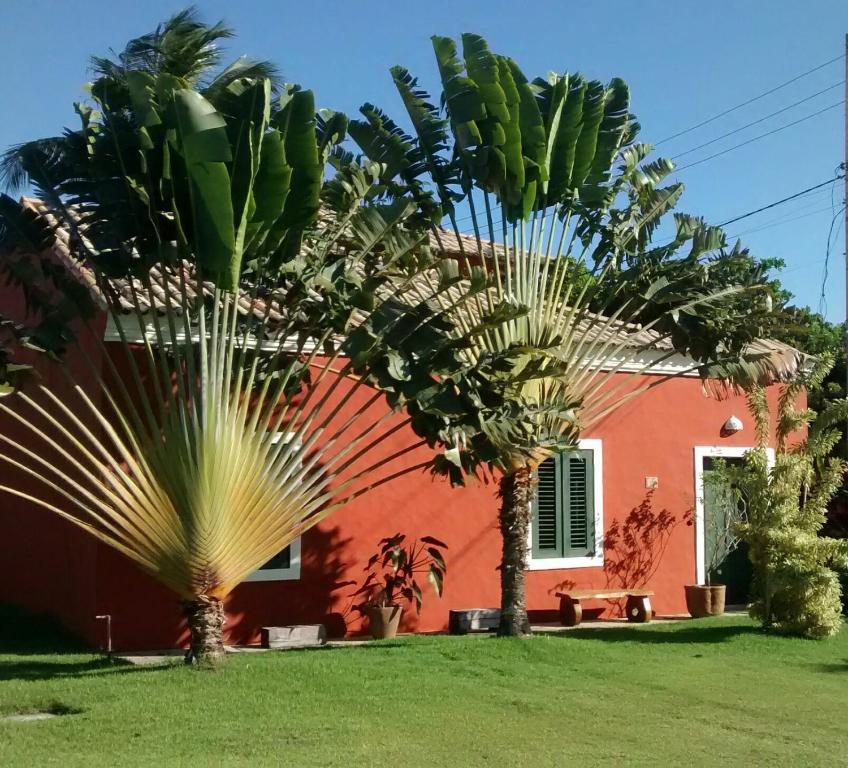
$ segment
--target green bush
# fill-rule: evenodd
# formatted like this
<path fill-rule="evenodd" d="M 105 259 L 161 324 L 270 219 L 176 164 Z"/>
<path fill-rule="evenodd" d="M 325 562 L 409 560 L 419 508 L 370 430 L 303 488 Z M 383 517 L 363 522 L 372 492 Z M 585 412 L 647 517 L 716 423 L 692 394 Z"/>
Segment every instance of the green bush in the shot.
<path fill-rule="evenodd" d="M 810 569 L 785 567 L 774 570 L 774 586 L 771 602 L 771 626 L 778 631 L 813 638 L 827 637 L 838 632 L 842 622 L 841 587 L 838 574 L 825 565 Z M 759 615 L 764 603 L 760 600 L 752 606 L 752 617 L 765 620 L 765 616 Z"/>
<path fill-rule="evenodd" d="M 802 372 L 782 386 L 775 415 L 776 449 L 772 463 L 767 448 L 772 429 L 772 421 L 765 390 L 755 386 L 748 394 L 749 406 L 756 425 L 758 447 L 748 452 L 743 466 L 722 468 L 721 482 L 726 483 L 729 490 L 744 497 L 747 517 L 738 527 L 739 533 L 748 544 L 754 575 L 751 615 L 768 629 L 813 638 L 829 637 L 839 629 L 842 620 L 841 583 L 836 569 L 848 568 L 848 541 L 821 536 L 828 503 L 840 487 L 847 463 L 828 454 L 841 436 L 835 425 L 848 417 L 848 399 L 830 402 L 818 414 L 810 409 L 795 407 L 805 390 L 819 386 L 833 362 L 823 357 L 811 372 Z"/>

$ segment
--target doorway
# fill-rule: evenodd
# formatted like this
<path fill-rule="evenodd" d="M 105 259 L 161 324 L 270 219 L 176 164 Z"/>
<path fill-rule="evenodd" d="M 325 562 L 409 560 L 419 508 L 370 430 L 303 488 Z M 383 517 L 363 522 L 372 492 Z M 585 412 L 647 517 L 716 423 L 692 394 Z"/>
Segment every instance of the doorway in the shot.
<path fill-rule="evenodd" d="M 725 446 L 694 446 L 694 455 L 695 541 L 696 559 L 696 577 L 698 585 L 706 583 L 706 565 L 709 561 L 707 548 L 715 543 L 707 541 L 707 514 L 713 515 L 715 507 L 711 503 L 711 499 L 705 498 L 704 473 L 710 471 L 716 459 L 720 458 L 731 464 L 742 461 L 746 451 L 753 450 L 750 446 L 731 447 Z M 727 584 L 727 604 L 745 604 L 749 596 L 751 574 L 747 551 L 742 544 L 737 551 L 727 558 L 719 573 L 711 574 L 711 581 Z M 769 465 L 774 464 L 774 450 L 767 447 L 766 452 Z"/>
<path fill-rule="evenodd" d="M 748 544 L 743 541 L 720 563 L 710 569 L 716 547 L 717 532 L 729 523 L 720 517 L 729 516 L 726 499 L 723 503 L 719 498 L 721 491 L 708 481 L 717 461 L 723 461 L 729 466 L 738 466 L 744 464 L 744 458 L 740 456 L 719 457 L 713 456 L 704 456 L 702 466 L 702 481 L 704 532 L 705 539 L 704 548 L 705 564 L 707 569 L 706 576 L 711 584 L 724 584 L 726 588 L 726 602 L 730 605 L 746 605 L 749 601 L 752 572 L 751 564 L 748 555 Z M 738 502 L 744 504 L 744 499 Z"/>

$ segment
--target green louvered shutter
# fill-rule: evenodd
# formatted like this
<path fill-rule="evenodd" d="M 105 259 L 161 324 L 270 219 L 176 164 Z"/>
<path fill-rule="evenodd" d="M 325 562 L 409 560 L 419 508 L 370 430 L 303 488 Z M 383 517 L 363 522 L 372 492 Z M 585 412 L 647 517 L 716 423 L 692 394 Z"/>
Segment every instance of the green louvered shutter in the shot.
<path fill-rule="evenodd" d="M 533 536 L 532 557 L 537 558 L 562 557 L 563 531 L 562 522 L 561 465 L 558 456 L 540 463 L 537 473 L 538 482 L 533 514 Z"/>
<path fill-rule="evenodd" d="M 590 556 L 595 554 L 595 540 L 594 467 L 592 450 L 578 450 L 558 455 L 545 461 L 539 466 L 537 491 L 533 509 L 533 524 L 532 555 L 534 559 Z"/>
<path fill-rule="evenodd" d="M 565 531 L 564 556 L 569 557 L 586 556 L 595 554 L 595 533 L 594 526 L 595 512 L 594 503 L 593 450 L 579 450 L 563 454 L 559 458 L 562 464 L 562 487 L 561 492 L 564 502 L 562 507 L 563 515 L 563 526 Z"/>

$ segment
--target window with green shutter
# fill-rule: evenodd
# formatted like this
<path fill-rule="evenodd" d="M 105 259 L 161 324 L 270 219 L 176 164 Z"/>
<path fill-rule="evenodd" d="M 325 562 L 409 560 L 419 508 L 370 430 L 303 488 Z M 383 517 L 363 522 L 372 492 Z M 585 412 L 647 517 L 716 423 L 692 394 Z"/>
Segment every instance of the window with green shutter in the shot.
<path fill-rule="evenodd" d="M 557 455 L 543 462 L 538 469 L 538 485 L 533 511 L 533 526 L 532 555 L 534 559 L 594 556 L 595 547 L 594 451 L 582 449 Z"/>

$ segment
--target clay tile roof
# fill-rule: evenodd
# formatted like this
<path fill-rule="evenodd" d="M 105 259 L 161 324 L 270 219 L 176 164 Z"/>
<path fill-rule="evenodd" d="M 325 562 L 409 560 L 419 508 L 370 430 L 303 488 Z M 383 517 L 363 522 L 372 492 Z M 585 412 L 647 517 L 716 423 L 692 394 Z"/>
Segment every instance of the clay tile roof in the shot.
<path fill-rule="evenodd" d="M 173 311 L 180 312 L 180 280 L 185 281 L 187 295 L 193 298 L 198 294 L 198 286 L 188 265 L 184 262 L 182 272 L 154 267 L 150 272 L 150 292 L 140 280 L 113 280 L 108 287 L 113 306 L 117 305 L 125 313 L 136 312 L 134 294 L 142 311 L 166 312 L 169 300 Z M 42 201 L 26 197 L 21 200 L 23 205 L 45 217 L 55 228 L 56 241 L 53 247 L 53 257 L 83 284 L 87 285 L 96 304 L 105 310 L 107 302 L 92 270 L 73 255 L 68 232 Z M 590 338 L 595 333 L 605 341 L 617 337 L 621 343 L 631 348 L 648 349 L 671 352 L 673 347 L 669 339 L 652 330 L 645 330 L 641 326 L 622 322 L 608 323 L 604 316 L 583 313 L 580 323 L 586 336 Z M 774 339 L 759 339 L 750 344 L 746 350 L 746 355 L 762 356 L 767 359 L 769 372 L 760 383 L 772 383 L 785 380 L 810 363 L 810 358 L 793 347 Z M 446 255 L 458 258 L 464 253 L 480 258 L 476 237 L 441 230 L 436 234 L 430 233 L 430 246 Z M 240 296 L 238 304 L 240 313 L 245 315 L 252 312 L 261 319 L 267 318 L 269 329 L 283 317 L 272 307 L 269 312 L 264 301 L 252 299 L 247 293 Z M 504 257 L 503 246 L 483 242 L 483 258 Z M 199 287 L 207 297 L 214 294 L 212 283 L 204 282 Z"/>

